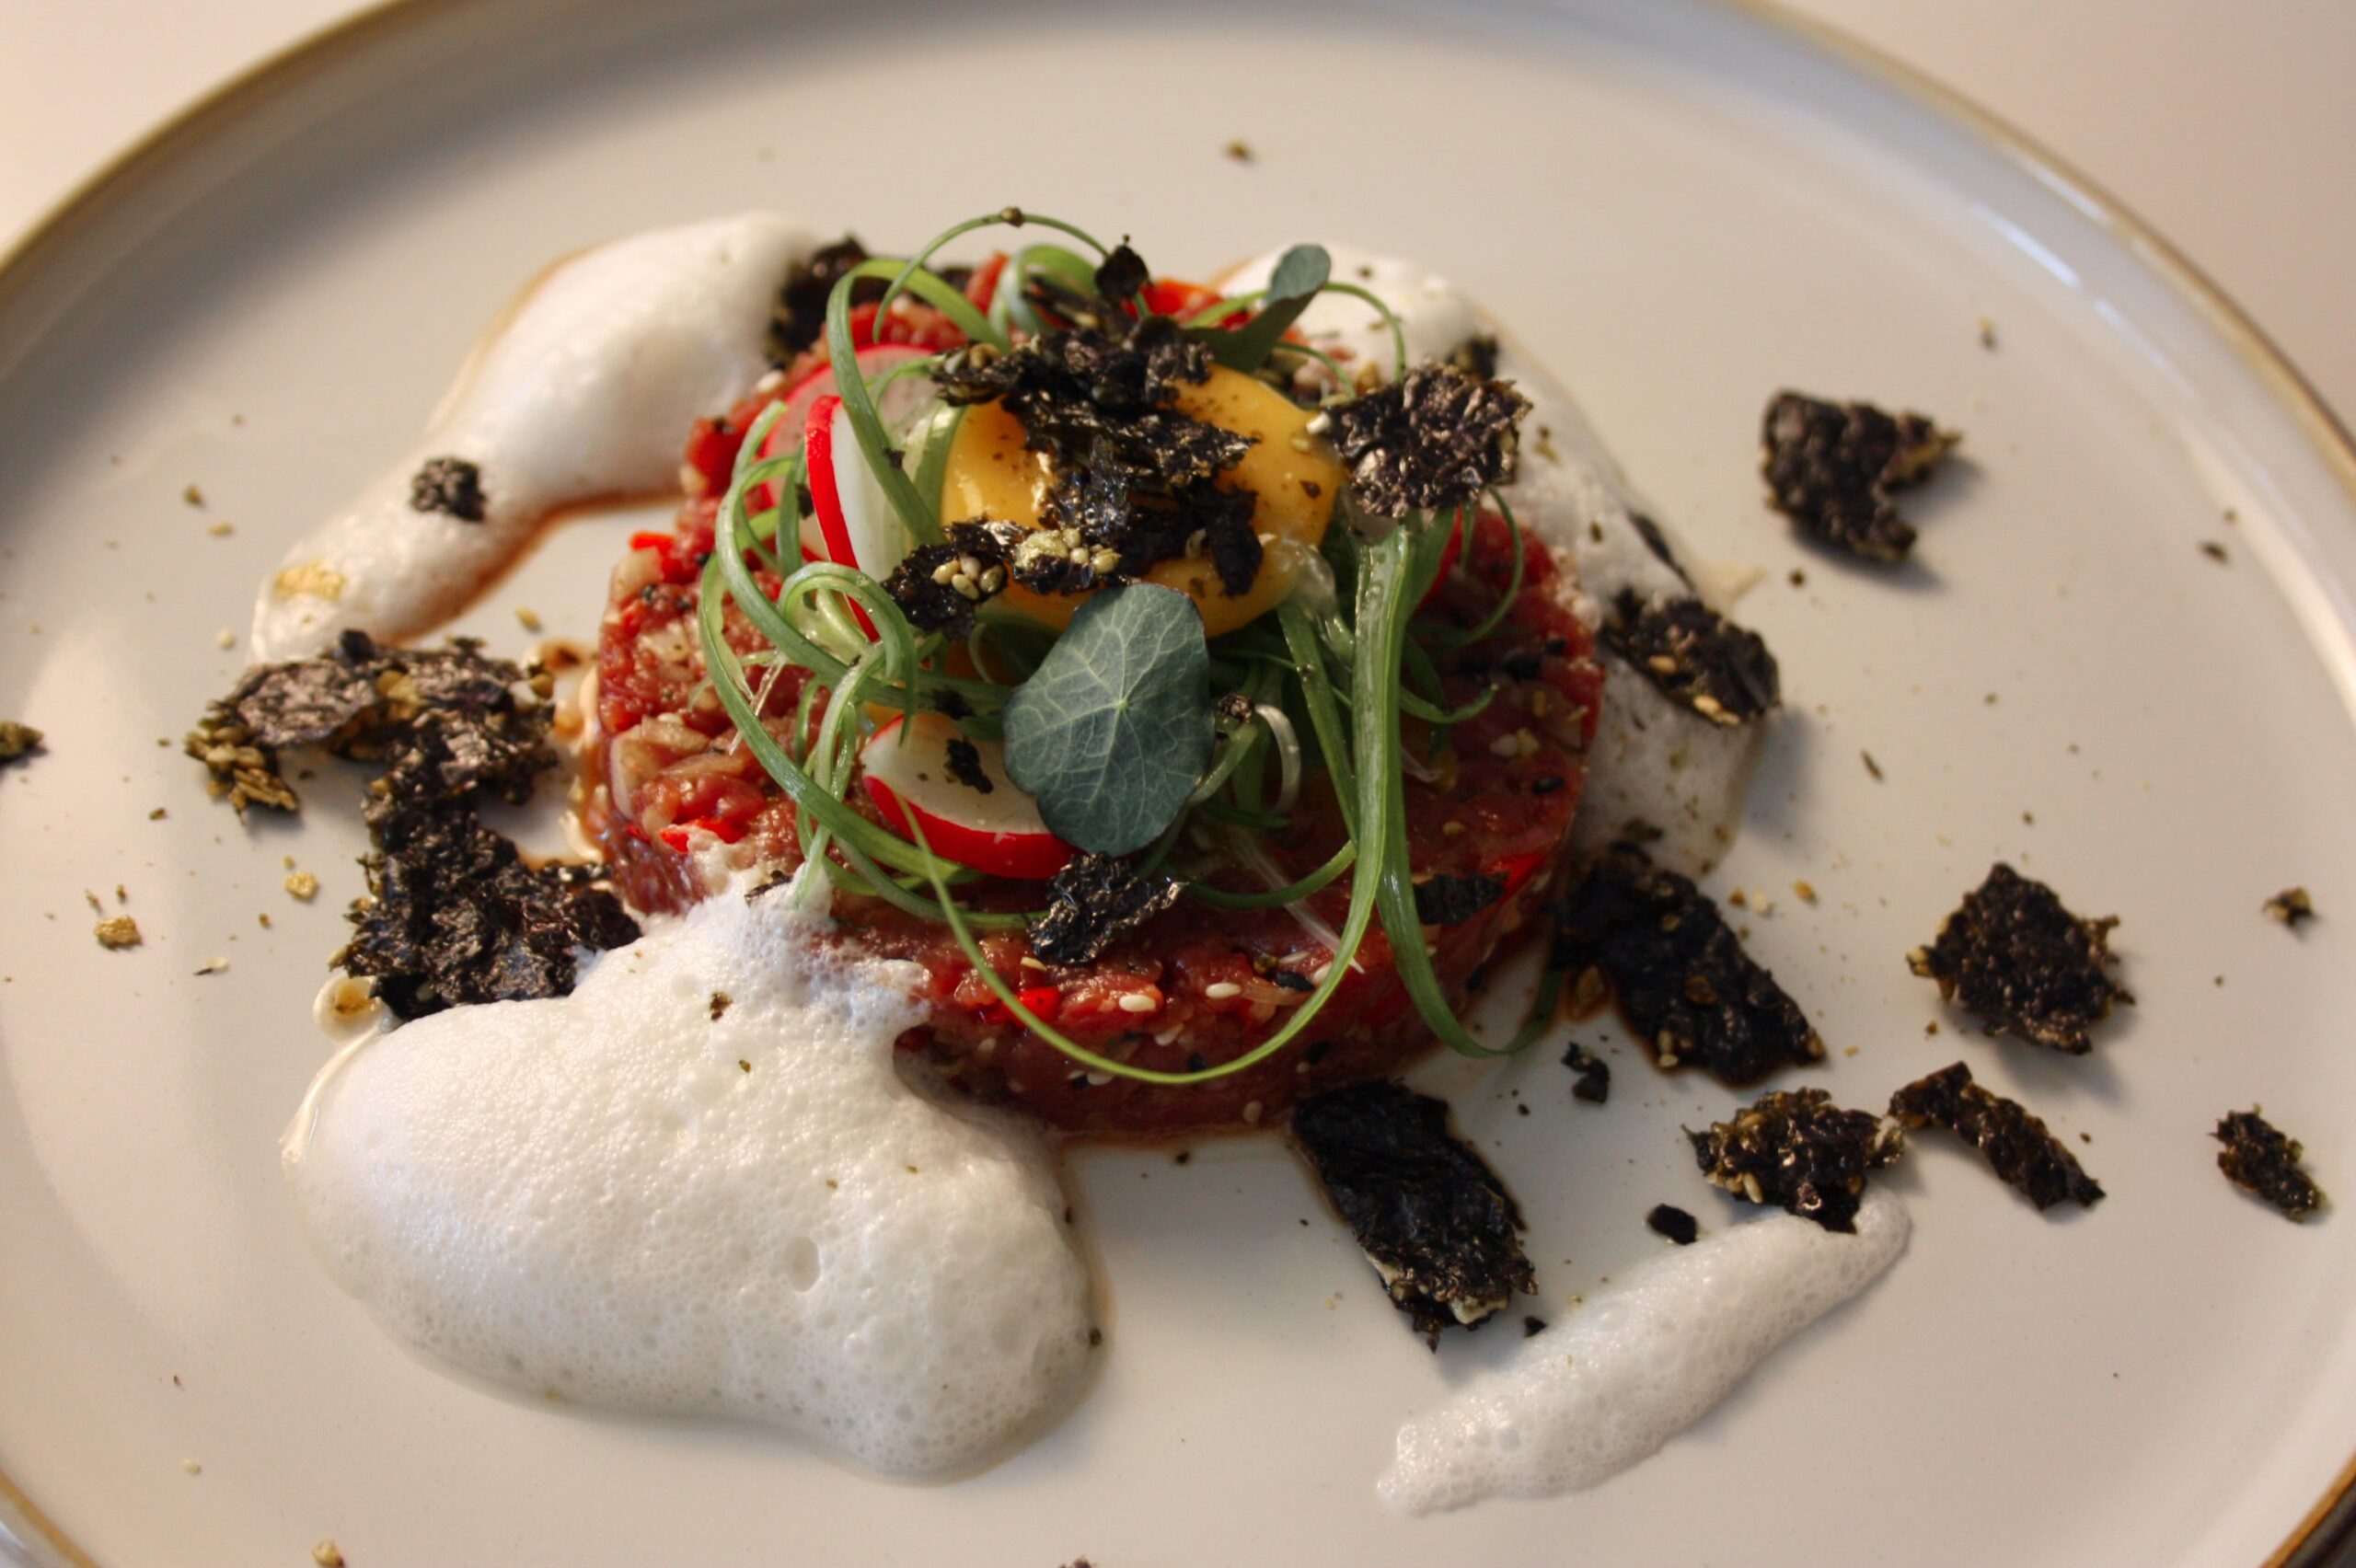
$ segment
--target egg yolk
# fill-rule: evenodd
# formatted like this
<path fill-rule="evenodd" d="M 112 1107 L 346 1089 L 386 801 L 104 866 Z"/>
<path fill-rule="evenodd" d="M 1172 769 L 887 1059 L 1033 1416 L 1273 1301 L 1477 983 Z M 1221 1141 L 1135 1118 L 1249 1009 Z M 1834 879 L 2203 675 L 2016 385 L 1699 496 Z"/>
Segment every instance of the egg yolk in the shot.
<path fill-rule="evenodd" d="M 1170 404 L 1176 412 L 1255 439 L 1239 461 L 1216 479 L 1220 488 L 1251 493 L 1256 500 L 1249 524 L 1265 544 L 1261 567 L 1246 593 L 1229 594 L 1207 558 L 1169 559 L 1150 569 L 1141 579 L 1184 592 L 1195 602 L 1209 637 L 1237 629 L 1274 607 L 1289 593 L 1308 554 L 1321 544 L 1345 473 L 1323 443 L 1308 436 L 1311 415 L 1255 377 L 1216 366 L 1204 383 L 1179 383 Z M 1046 456 L 1027 450 L 1021 422 L 996 402 L 969 407 L 958 425 L 945 467 L 941 513 L 947 521 L 987 519 L 1041 528 L 1054 478 Z M 1011 583 L 996 603 L 1059 631 L 1089 594 L 1044 595 Z"/>

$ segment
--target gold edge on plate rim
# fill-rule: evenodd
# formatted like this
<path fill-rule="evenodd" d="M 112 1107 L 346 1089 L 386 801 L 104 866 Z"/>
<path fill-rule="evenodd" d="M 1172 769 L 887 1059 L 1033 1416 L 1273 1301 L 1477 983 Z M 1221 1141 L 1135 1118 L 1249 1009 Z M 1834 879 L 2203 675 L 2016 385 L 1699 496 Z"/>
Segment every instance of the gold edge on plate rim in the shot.
<path fill-rule="evenodd" d="M 1707 0 L 1796 38 L 1970 133 L 2095 219 L 2190 303 L 2296 418 L 2350 497 L 2356 501 L 2356 437 L 2272 338 L 2200 267 L 2108 190 L 2030 135 L 1911 64 L 1779 0 Z M 140 177 L 167 163 L 181 147 L 352 53 L 366 50 L 383 33 L 442 14 L 494 4 L 497 0 L 375 0 L 362 8 L 256 61 L 173 113 L 78 182 L 0 251 L 0 311 L 25 287 L 48 251 L 71 242 L 83 224 Z M 2356 1538 L 2356 1455 L 2340 1472 L 2259 1568 L 2324 1568 L 2327 1553 Z M 0 1526 L 68 1568 L 100 1567 L 0 1468 Z"/>

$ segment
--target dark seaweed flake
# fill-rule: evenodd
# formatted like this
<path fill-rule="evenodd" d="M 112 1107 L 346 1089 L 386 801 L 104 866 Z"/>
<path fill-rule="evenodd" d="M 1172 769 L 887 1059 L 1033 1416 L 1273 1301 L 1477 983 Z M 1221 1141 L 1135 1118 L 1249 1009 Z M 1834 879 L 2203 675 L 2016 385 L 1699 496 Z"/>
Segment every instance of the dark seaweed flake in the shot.
<path fill-rule="evenodd" d="M 1752 1084 L 1782 1066 L 1804 1064 L 1822 1056 L 1822 1043 L 1793 998 L 1745 951 L 1715 905 L 1686 878 L 1654 866 L 1642 850 L 1623 842 L 1604 852 L 1557 907 L 1551 964 L 1557 969 L 1597 972 L 1609 980 L 1636 1037 L 1649 1046 L 1664 1068 L 1697 1063 L 1731 1086 Z"/>
<path fill-rule="evenodd" d="M 1433 1345 L 1449 1327 L 1475 1325 L 1502 1308 L 1515 1292 L 1534 1292 L 1535 1274 L 1519 1243 L 1520 1213 L 1502 1183 L 1471 1147 L 1449 1135 L 1446 1102 L 1379 1081 L 1312 1097 L 1296 1108 L 1293 1134 L 1334 1205 L 1379 1273 L 1392 1299 Z"/>
<path fill-rule="evenodd" d="M 1414 884 L 1414 896 L 1418 923 L 1427 926 L 1456 926 L 1498 902 L 1505 895 L 1506 879 L 1493 874 L 1449 875 L 1434 874 Z"/>
<path fill-rule="evenodd" d="M 1835 404 L 1784 390 L 1770 402 L 1762 420 L 1762 469 L 1774 504 L 1805 532 L 1859 559 L 1887 563 L 1902 560 L 1916 538 L 1916 530 L 1897 512 L 1892 493 L 1926 478 L 1959 438 L 1939 429 L 1925 416 L 1906 411 L 1894 416 L 1866 403 Z"/>
<path fill-rule="evenodd" d="M 1548 1326 L 1546 1320 L 1532 1315 L 1526 1315 L 1523 1320 L 1523 1332 L 1525 1338 L 1534 1337 L 1545 1331 Z"/>
<path fill-rule="evenodd" d="M 2218 1157 L 2218 1166 L 2233 1182 L 2259 1197 L 2292 1221 L 2303 1221 L 2326 1203 L 2324 1193 L 2300 1164 L 2304 1146 L 2269 1124 L 2256 1109 L 2230 1113 L 2221 1119 L 2213 1135 L 2223 1146 Z"/>
<path fill-rule="evenodd" d="M 474 463 L 456 457 L 434 457 L 424 462 L 410 481 L 410 506 L 420 513 L 441 513 L 466 522 L 479 523 L 486 517 L 486 502 L 479 467 Z"/>
<path fill-rule="evenodd" d="M 960 736 L 951 738 L 946 744 L 946 764 L 952 778 L 981 793 L 991 793 L 995 788 L 982 767 L 978 749 L 972 741 Z"/>
<path fill-rule="evenodd" d="M 1153 315 L 1135 322 L 1106 310 L 1102 327 L 1055 330 L 1002 353 L 967 350 L 935 373 L 944 398 L 956 405 L 998 400 L 1024 427 L 1027 448 L 1048 455 L 1057 477 L 1045 508 L 1048 537 L 1011 562 L 1016 579 L 1037 593 L 1081 593 L 1104 577 L 1134 578 L 1167 559 L 1199 550 L 1207 555 L 1228 594 L 1246 592 L 1258 574 L 1262 548 L 1250 523 L 1256 498 L 1213 483 L 1250 448 L 1253 439 L 1176 412 L 1165 407 L 1180 384 L 1207 380 L 1211 362 L 1203 344 L 1184 335 L 1169 318 Z"/>
<path fill-rule="evenodd" d="M 1700 1168 L 1710 1182 L 1753 1203 L 1776 1205 L 1837 1232 L 1851 1233 L 1868 1170 L 1892 1163 L 1903 1152 L 1903 1136 L 1870 1112 L 1839 1109 L 1821 1088 L 1768 1092 L 1731 1119 L 1699 1133 L 1688 1132 Z"/>
<path fill-rule="evenodd" d="M 824 334 L 826 312 L 832 291 L 842 276 L 870 258 L 858 238 L 847 235 L 843 239 L 817 248 L 805 261 L 792 268 L 785 279 L 768 333 L 768 354 L 774 364 L 784 365 L 815 344 Z M 884 279 L 863 279 L 852 285 L 852 304 L 878 302 L 889 286 Z"/>
<path fill-rule="evenodd" d="M 1951 1130 L 1978 1150 L 2001 1179 L 2028 1198 L 2041 1212 L 2067 1200 L 2089 1207 L 2104 1197 L 2104 1191 L 2039 1119 L 2016 1101 L 1997 1095 L 1973 1081 L 1968 1064 L 1959 1062 L 1896 1090 L 1889 1103 L 1889 1113 L 1911 1130 L 1935 1124 Z"/>
<path fill-rule="evenodd" d="M 1680 1246 L 1692 1245 L 1699 1236 L 1698 1220 L 1690 1213 L 1672 1205 L 1661 1204 L 1657 1205 L 1646 1215 L 1646 1225 L 1655 1233 Z"/>
<path fill-rule="evenodd" d="M 1495 334 L 1476 333 L 1464 340 L 1448 356 L 1447 363 L 1467 375 L 1484 380 L 1496 377 L 1500 346 Z"/>
<path fill-rule="evenodd" d="M 1915 974 L 1934 979 L 1943 998 L 1958 1003 L 1982 1021 L 1992 1034 L 2008 1034 L 2068 1054 L 2085 1054 L 2090 1049 L 2089 1028 L 2108 1017 L 2115 1004 L 2131 1004 L 2133 997 L 2110 975 L 2108 934 L 2118 918 L 2083 919 L 2070 913 L 2050 888 L 2000 863 L 1944 922 L 1932 946 L 1915 949 L 1907 959 Z"/>
<path fill-rule="evenodd" d="M 526 672 L 512 663 L 484 657 L 474 640 L 457 638 L 440 650 L 385 648 L 357 630 L 344 632 L 334 651 L 320 657 L 252 668 L 226 698 L 213 704 L 183 748 L 213 770 L 216 790 L 241 811 L 250 803 L 294 811 L 299 802 L 278 771 L 278 751 L 315 744 L 335 755 L 387 763 L 388 770 L 419 775 L 405 787 L 429 790 L 437 798 L 486 789 L 516 801 L 528 794 L 532 779 L 556 759 L 546 740 L 552 711 Z"/>
<path fill-rule="evenodd" d="M 941 543 L 918 546 L 894 569 L 884 583 L 884 590 L 917 629 L 962 636 L 976 608 L 1003 590 L 1009 579 L 1011 560 L 1029 531 L 1010 524 L 979 520 L 948 525 Z"/>
<path fill-rule="evenodd" d="M 1778 664 L 1761 639 L 1692 597 L 1643 599 L 1631 589 L 1623 588 L 1600 631 L 1603 642 L 1665 695 L 1716 724 L 1731 727 L 1759 718 L 1778 703 L 1780 696 Z"/>
<path fill-rule="evenodd" d="M 230 801 L 295 808 L 293 791 L 276 773 L 278 749 L 310 744 L 381 767 L 368 790 L 364 816 L 374 848 L 364 860 L 370 892 L 350 912 L 355 936 L 335 962 L 376 983 L 378 996 L 404 1020 L 461 1003 L 565 994 L 573 985 L 575 950 L 614 948 L 637 938 L 638 928 L 611 893 L 593 885 L 599 870 L 583 866 L 526 867 L 513 843 L 479 820 L 484 800 L 526 801 L 537 777 L 557 762 L 547 737 L 553 715 L 545 674 L 482 655 L 479 643 L 460 639 L 434 651 L 385 648 L 359 631 L 347 631 L 330 654 L 249 670 L 228 697 L 214 704 L 187 747 L 208 765 Z"/>
<path fill-rule="evenodd" d="M 1572 1090 L 1573 1098 L 1597 1104 L 1607 1103 L 1610 1092 L 1611 1074 L 1609 1063 L 1574 1041 L 1566 1048 L 1561 1062 L 1576 1075 Z"/>
<path fill-rule="evenodd" d="M 1094 272 L 1094 282 L 1099 295 L 1109 301 L 1124 301 L 1131 298 L 1142 291 L 1150 280 L 1150 271 L 1141 256 L 1125 240 L 1106 255 Z"/>
<path fill-rule="evenodd" d="M 2283 890 L 2267 900 L 2262 906 L 2263 913 L 2289 928 L 2295 929 L 2304 922 L 2316 917 L 2311 896 L 2304 886 L 2295 886 Z"/>
<path fill-rule="evenodd" d="M 526 867 L 513 842 L 481 824 L 470 803 L 446 802 L 429 808 L 394 807 L 382 824 L 372 820 L 373 836 L 386 839 L 385 827 L 398 827 L 398 838 L 365 859 L 369 897 L 356 902 L 349 917 L 355 933 L 334 962 L 352 974 L 375 980 L 377 995 L 397 1016 L 411 1020 L 455 1005 L 565 995 L 576 982 L 576 949 L 602 951 L 635 941 L 640 929 L 610 891 L 591 884 L 602 869 L 586 866 Z"/>
<path fill-rule="evenodd" d="M 1172 906 L 1184 889 L 1176 878 L 1161 873 L 1140 874 L 1128 862 L 1117 857 L 1090 853 L 1078 856 L 1047 882 L 1048 907 L 1028 926 L 1033 946 L 1038 957 L 1053 964 L 1078 964 L 1094 961 L 1116 937 Z"/>
<path fill-rule="evenodd" d="M 1398 518 L 1415 511 L 1449 511 L 1474 503 L 1485 489 L 1510 478 L 1514 470 L 1518 425 L 1530 405 L 1511 385 L 1466 374 L 1451 366 L 1431 363 L 1411 370 L 1404 377 L 1325 411 L 1326 433 L 1348 472 L 1360 507 L 1372 514 Z"/>
<path fill-rule="evenodd" d="M 1226 595 L 1238 596 L 1249 592 L 1257 578 L 1265 550 L 1250 522 L 1258 499 L 1250 491 L 1222 490 L 1211 485 L 1191 487 L 1190 509 L 1202 529 L 1206 553 Z"/>

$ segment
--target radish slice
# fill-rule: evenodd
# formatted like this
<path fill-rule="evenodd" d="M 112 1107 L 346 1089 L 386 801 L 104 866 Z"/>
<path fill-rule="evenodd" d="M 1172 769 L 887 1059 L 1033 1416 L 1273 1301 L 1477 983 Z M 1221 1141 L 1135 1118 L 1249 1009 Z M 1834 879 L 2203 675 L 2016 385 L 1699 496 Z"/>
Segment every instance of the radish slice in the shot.
<path fill-rule="evenodd" d="M 942 714 L 926 710 L 907 722 L 907 739 L 902 743 L 903 718 L 889 720 L 861 748 L 862 784 L 888 827 L 914 843 L 916 836 L 907 824 L 912 815 L 934 852 L 989 875 L 1023 880 L 1045 880 L 1061 870 L 1077 852 L 1047 831 L 1034 798 L 1014 786 L 1005 774 L 1000 745 L 986 739 L 973 742 L 988 790 L 980 790 L 956 778 L 949 767 L 948 743 L 961 737 L 954 722 Z"/>
<path fill-rule="evenodd" d="M 757 454 L 762 460 L 788 455 L 803 441 L 811 406 L 822 396 L 837 393 L 837 379 L 832 365 L 822 365 L 795 384 L 782 401 L 782 411 Z M 878 402 L 878 413 L 886 428 L 897 432 L 899 426 L 934 397 L 930 380 L 912 375 L 892 384 Z M 871 384 L 896 366 L 912 360 L 927 357 L 928 351 L 906 344 L 882 344 L 859 350 L 855 358 L 861 377 Z M 756 513 L 776 504 L 774 487 L 765 484 L 754 487 L 748 497 L 749 510 Z M 818 533 L 805 522 L 805 559 L 825 559 Z"/>
<path fill-rule="evenodd" d="M 804 444 L 814 513 L 827 560 L 854 568 L 881 583 L 913 548 L 907 532 L 860 450 L 849 413 L 838 397 L 827 394 L 812 405 Z M 854 601 L 849 609 L 871 640 L 877 635 L 868 613 Z"/>
<path fill-rule="evenodd" d="M 814 499 L 829 560 L 854 567 L 881 582 L 907 554 L 911 545 L 906 529 L 860 450 L 848 410 L 838 398 L 829 395 L 812 405 L 806 446 Z"/>

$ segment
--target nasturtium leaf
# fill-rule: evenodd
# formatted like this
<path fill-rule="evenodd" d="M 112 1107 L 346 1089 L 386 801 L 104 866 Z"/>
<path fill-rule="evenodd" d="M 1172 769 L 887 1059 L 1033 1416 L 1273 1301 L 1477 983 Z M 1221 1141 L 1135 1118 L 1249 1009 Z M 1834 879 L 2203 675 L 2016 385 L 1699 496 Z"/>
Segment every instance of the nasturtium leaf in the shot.
<path fill-rule="evenodd" d="M 1082 605 L 1031 677 L 1011 695 L 1002 712 L 1007 776 L 1036 799 L 1045 825 L 1058 837 L 1085 851 L 1121 856 L 1147 846 L 1174 819 L 1208 766 L 1214 733 L 1207 646 L 1201 616 L 1184 594 L 1156 585 L 1139 584 L 1098 594 Z"/>
<path fill-rule="evenodd" d="M 1258 369 L 1266 360 L 1283 336 L 1329 279 L 1332 259 L 1321 245 L 1296 245 L 1285 252 L 1271 272 L 1270 281 L 1255 315 L 1238 329 L 1208 331 L 1204 335 L 1219 364 L 1247 372 Z"/>

